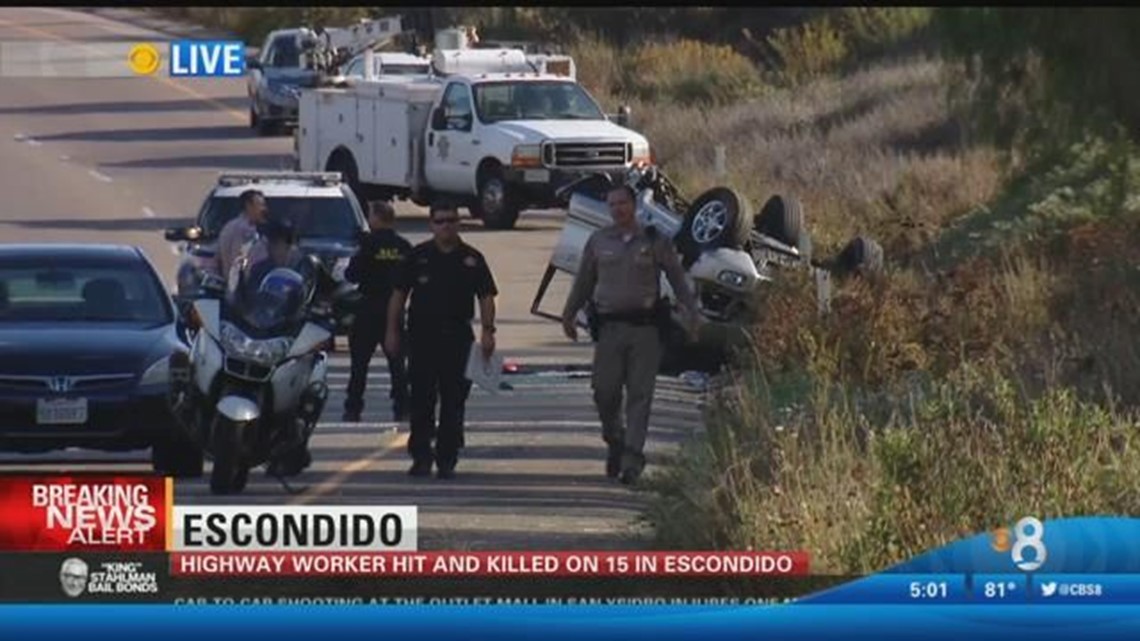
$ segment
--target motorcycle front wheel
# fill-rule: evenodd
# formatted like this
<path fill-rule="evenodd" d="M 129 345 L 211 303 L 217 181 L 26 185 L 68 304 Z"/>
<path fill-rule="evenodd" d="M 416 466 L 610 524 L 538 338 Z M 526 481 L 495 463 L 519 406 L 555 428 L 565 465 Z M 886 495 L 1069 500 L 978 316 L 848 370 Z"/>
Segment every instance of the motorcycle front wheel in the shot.
<path fill-rule="evenodd" d="M 242 440 L 243 426 L 218 415 L 212 434 L 213 450 L 213 464 L 210 477 L 210 489 L 213 494 L 222 495 L 238 493 L 244 490 L 247 484 L 249 475 L 249 466 L 244 463 L 242 455 Z"/>

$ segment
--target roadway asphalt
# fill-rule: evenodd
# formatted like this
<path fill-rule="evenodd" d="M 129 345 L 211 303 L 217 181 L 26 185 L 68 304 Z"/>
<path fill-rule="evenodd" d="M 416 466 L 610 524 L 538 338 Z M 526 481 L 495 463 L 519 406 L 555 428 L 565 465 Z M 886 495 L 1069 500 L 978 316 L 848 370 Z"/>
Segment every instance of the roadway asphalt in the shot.
<path fill-rule="evenodd" d="M 421 506 L 421 546 L 441 548 L 594 548 L 637 545 L 625 538 L 643 498 L 601 477 L 604 453 L 583 367 L 589 362 L 589 346 L 569 344 L 554 323 L 529 315 L 530 302 L 559 230 L 559 212 L 525 213 L 516 231 L 487 233 L 476 223 L 465 223 L 464 237 L 486 254 L 501 288 L 498 344 L 503 355 L 520 363 L 528 373 L 507 376 L 514 389 L 493 394 L 476 390 L 469 404 L 467 446 L 454 481 L 413 480 L 405 475 L 407 426 L 387 423 L 387 379 L 382 356 L 374 361 L 365 424 L 337 424 L 348 370 L 344 352 L 334 353 L 332 374 L 334 393 L 314 442 L 315 465 L 294 483 L 305 491 L 290 495 L 276 482 L 256 473 L 244 495 L 222 499 L 210 495 L 203 481 L 178 482 L 175 490 L 179 502 L 412 504 Z M 271 170 L 285 168 L 291 149 L 290 137 L 259 138 L 249 130 L 244 80 L 149 77 L 75 77 L 85 69 L 105 73 L 126 50 L 115 43 L 159 42 L 171 36 L 142 27 L 127 10 L 112 13 L 131 22 L 69 9 L 1 8 L 0 25 L 0 91 L 0 242 L 68 242 L 133 244 L 143 248 L 170 285 L 179 256 L 162 237 L 163 228 L 190 223 L 217 174 L 225 170 Z M 653 419 L 654 429 L 648 451 L 652 462 L 700 425 L 700 394 L 674 379 L 661 378 Z M 139 469 L 146 453 L 123 457 L 71 451 L 50 456 L 0 455 L 0 469 Z M 2 58 L 13 42 L 44 43 L 86 63 L 57 62 L 55 68 L 68 77 L 32 78 L 29 70 Z M 424 211 L 409 205 L 399 207 L 401 230 L 414 242 L 427 238 Z M 565 285 L 553 287 L 546 308 L 556 310 L 565 296 Z"/>

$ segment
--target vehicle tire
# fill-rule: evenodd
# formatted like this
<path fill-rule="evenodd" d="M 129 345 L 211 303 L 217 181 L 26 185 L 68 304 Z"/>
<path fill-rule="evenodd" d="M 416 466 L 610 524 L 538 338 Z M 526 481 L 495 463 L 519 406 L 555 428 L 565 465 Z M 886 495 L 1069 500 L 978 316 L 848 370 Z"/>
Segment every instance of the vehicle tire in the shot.
<path fill-rule="evenodd" d="M 228 419 L 218 417 L 213 430 L 213 465 L 210 477 L 210 491 L 217 496 L 241 492 L 248 482 L 249 468 L 242 460 L 241 451 L 241 431 Z"/>
<path fill-rule="evenodd" d="M 250 107 L 250 118 L 251 126 L 257 135 L 263 137 L 268 136 L 274 133 L 274 128 L 272 123 L 265 120 L 258 115 L 255 105 Z"/>
<path fill-rule="evenodd" d="M 197 478 L 203 476 L 204 464 L 204 458 L 202 450 L 182 434 L 181 427 L 175 426 L 155 442 L 152 448 L 152 465 L 155 472 L 178 478 Z"/>
<path fill-rule="evenodd" d="M 345 183 L 356 197 L 363 210 L 367 211 L 369 198 L 367 189 L 360 183 L 358 170 L 355 161 L 349 153 L 342 150 L 333 153 L 328 163 L 327 170 L 333 172 L 340 172 Z"/>
<path fill-rule="evenodd" d="M 884 268 L 884 253 L 881 245 L 871 238 L 864 236 L 858 236 L 846 245 L 835 260 L 835 272 L 842 276 L 874 276 L 880 274 Z"/>
<path fill-rule="evenodd" d="M 676 237 L 676 244 L 686 267 L 695 262 L 702 252 L 726 247 L 737 248 L 744 246 L 748 238 L 747 221 L 752 218 L 747 200 L 735 190 L 727 187 L 716 187 L 703 193 L 693 202 L 685 216 L 681 227 Z"/>
<path fill-rule="evenodd" d="M 470 208 L 472 215 L 481 220 L 487 229 L 506 230 L 515 228 L 520 213 L 520 209 L 511 188 L 506 181 L 500 168 L 495 167 L 482 170 L 478 179 L 478 193 Z"/>
<path fill-rule="evenodd" d="M 802 205 L 797 199 L 776 195 L 768 200 L 754 219 L 754 229 L 759 233 L 769 236 L 783 243 L 794 247 L 801 248 L 801 242 L 806 235 L 804 230 Z"/>

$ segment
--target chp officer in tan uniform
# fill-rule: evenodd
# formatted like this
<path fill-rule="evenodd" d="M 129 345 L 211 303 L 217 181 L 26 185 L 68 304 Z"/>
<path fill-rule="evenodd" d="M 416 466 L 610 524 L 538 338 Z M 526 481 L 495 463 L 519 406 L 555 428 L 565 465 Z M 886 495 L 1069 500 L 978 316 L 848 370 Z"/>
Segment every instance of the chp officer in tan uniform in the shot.
<path fill-rule="evenodd" d="M 593 233 L 585 245 L 579 270 L 562 314 L 563 329 L 569 338 L 577 340 L 577 314 L 584 306 L 592 305 L 598 327 L 593 366 L 594 397 L 608 451 L 606 473 L 610 478 L 620 477 L 623 484 L 633 484 L 644 468 L 645 462 L 643 452 L 662 347 L 660 329 L 664 314 L 659 289 L 660 275 L 663 270 L 677 298 L 684 308 L 690 336 L 698 330 L 697 301 L 685 278 L 684 270 L 670 240 L 652 228 L 641 228 L 636 219 L 635 193 L 627 185 L 619 185 L 606 196 L 614 224 Z M 622 413 L 623 391 L 627 394 L 624 423 Z"/>

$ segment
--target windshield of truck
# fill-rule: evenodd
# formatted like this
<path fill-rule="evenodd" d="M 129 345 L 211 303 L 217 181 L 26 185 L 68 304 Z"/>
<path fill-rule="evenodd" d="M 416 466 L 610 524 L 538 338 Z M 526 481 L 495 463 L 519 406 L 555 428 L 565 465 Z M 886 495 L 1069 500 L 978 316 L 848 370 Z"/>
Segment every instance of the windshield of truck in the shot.
<path fill-rule="evenodd" d="M 505 81 L 474 84 L 474 96 L 476 109 L 481 122 L 488 123 L 515 120 L 604 120 L 605 116 L 597 104 L 581 86 L 572 82 L 552 81 L 546 82 L 524 81 Z"/>
<path fill-rule="evenodd" d="M 300 66 L 300 50 L 294 36 L 279 36 L 273 43 L 273 49 L 269 61 L 269 66 L 275 68 L 295 68 Z"/>
<path fill-rule="evenodd" d="M 351 241 L 355 240 L 359 232 L 364 230 L 366 225 L 347 198 L 299 196 L 267 196 L 266 202 L 270 217 L 284 217 L 291 220 L 300 238 L 321 238 Z M 207 237 L 217 237 L 224 225 L 240 213 L 240 204 L 237 196 L 223 197 L 215 196 L 210 199 L 206 209 L 200 217 L 200 224 Z"/>

